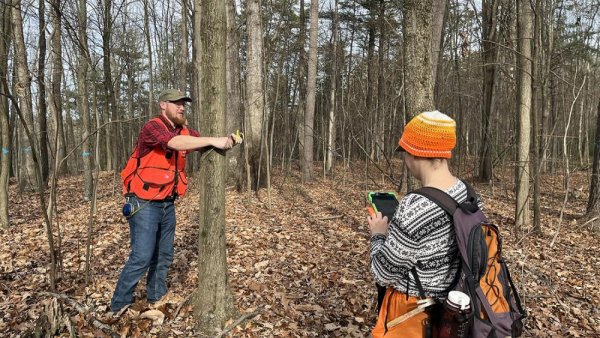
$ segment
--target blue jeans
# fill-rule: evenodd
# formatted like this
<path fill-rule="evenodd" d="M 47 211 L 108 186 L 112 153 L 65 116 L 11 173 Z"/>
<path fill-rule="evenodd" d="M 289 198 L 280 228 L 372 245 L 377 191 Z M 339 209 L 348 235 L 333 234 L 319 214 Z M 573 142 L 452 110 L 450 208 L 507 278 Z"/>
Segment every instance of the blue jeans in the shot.
<path fill-rule="evenodd" d="M 125 306 L 133 302 L 133 291 L 142 277 L 147 271 L 147 301 L 152 302 L 158 301 L 167 291 L 167 286 L 166 282 L 168 270 L 173 260 L 174 250 L 173 246 L 176 220 L 175 215 L 174 201 L 148 201 L 129 196 L 129 202 L 139 209 L 129 218 L 131 250 L 127 261 L 119 277 L 110 305 L 112 311 L 116 312 Z"/>

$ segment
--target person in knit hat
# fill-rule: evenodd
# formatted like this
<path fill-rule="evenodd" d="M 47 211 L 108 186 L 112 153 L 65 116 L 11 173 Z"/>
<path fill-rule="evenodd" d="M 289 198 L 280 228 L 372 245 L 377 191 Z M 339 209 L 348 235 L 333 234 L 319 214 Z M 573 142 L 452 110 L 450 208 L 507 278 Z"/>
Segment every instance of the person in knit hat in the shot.
<path fill-rule="evenodd" d="M 368 217 L 368 226 L 371 233 L 370 248 L 371 270 L 377 284 L 386 288 L 376 325 L 372 332 L 373 338 L 386 337 L 424 337 L 424 323 L 430 322 L 425 311 L 393 327 L 388 325 L 391 321 L 417 307 L 417 301 L 424 297 L 438 299 L 444 299 L 457 274 L 459 266 L 459 255 L 452 222 L 448 214 L 435 203 L 422 195 L 409 193 L 401 199 L 394 215 L 390 221 L 379 213 Z M 410 172 L 422 185 L 443 190 L 459 202 L 465 201 L 467 197 L 467 189 L 465 184 L 450 172 L 448 161 L 456 144 L 456 123 L 451 117 L 438 111 L 422 112 L 408 122 L 398 142 L 399 148 L 404 154 L 404 162 Z"/>

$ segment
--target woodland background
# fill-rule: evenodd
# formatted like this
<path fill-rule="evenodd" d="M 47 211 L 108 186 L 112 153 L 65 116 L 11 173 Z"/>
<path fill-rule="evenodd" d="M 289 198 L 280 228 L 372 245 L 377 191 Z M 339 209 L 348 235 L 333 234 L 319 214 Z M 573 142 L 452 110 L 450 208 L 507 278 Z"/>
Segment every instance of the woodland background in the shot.
<path fill-rule="evenodd" d="M 427 0 L 299 1 L 106 1 L 14 0 L 0 2 L 0 277 L 0 333 L 6 336 L 46 335 L 77 336 L 148 336 L 230 335 L 237 336 L 366 336 L 374 323 L 374 287 L 368 271 L 368 232 L 365 226 L 364 197 L 369 190 L 409 191 L 414 185 L 394 150 L 404 123 L 420 111 L 439 109 L 457 120 L 458 142 L 451 165 L 455 173 L 473 183 L 484 198 L 489 218 L 502 227 L 506 255 L 529 313 L 526 337 L 600 336 L 599 291 L 596 269 L 600 203 L 600 88 L 599 84 L 600 6 L 596 1 L 522 0 L 458 1 Z M 118 317 L 106 310 L 119 270 L 128 253 L 128 231 L 120 211 L 119 172 L 131 152 L 141 125 L 157 112 L 156 97 L 165 88 L 180 88 L 195 99 L 188 111 L 189 124 L 206 135 L 224 135 L 239 129 L 245 133 L 245 143 L 226 154 L 210 150 L 189 156 L 190 194 L 179 202 L 176 257 L 170 278 L 171 293 L 156 307 L 144 303 L 143 287 L 138 288 L 139 301 Z"/>

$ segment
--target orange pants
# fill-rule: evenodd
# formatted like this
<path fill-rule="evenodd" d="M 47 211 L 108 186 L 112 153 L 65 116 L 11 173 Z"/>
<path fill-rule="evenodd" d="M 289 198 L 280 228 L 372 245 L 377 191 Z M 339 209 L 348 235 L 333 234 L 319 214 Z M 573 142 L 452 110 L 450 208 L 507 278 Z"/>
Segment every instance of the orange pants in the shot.
<path fill-rule="evenodd" d="M 424 337 L 424 330 L 425 322 L 429 316 L 424 312 L 419 313 L 398 325 L 392 328 L 386 329 L 386 324 L 398 317 L 416 308 L 419 298 L 410 296 L 407 300 L 406 294 L 398 292 L 391 287 L 388 287 L 379 314 L 377 322 L 372 331 L 372 338 L 394 338 L 398 337 L 413 338 L 420 338 Z"/>

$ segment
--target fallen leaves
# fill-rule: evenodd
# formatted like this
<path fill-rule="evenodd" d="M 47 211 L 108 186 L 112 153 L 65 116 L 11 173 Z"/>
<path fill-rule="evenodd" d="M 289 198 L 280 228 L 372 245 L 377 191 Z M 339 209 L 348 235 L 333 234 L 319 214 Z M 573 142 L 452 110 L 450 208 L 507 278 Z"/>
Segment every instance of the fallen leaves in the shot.
<path fill-rule="evenodd" d="M 365 170 L 363 163 L 361 171 L 338 168 L 334 176 L 301 185 L 296 178 L 274 173 L 271 195 L 271 209 L 267 209 L 267 193 L 262 189 L 249 205 L 246 194 L 227 190 L 226 233 L 230 287 L 236 307 L 246 313 L 265 307 L 258 316 L 235 327 L 229 336 L 242 337 L 282 336 L 287 337 L 327 336 L 332 337 L 366 337 L 375 322 L 375 287 L 369 271 L 369 237 L 365 224 L 363 177 L 355 173 Z M 93 317 L 108 325 L 121 337 L 176 336 L 196 336 L 193 307 L 185 301 L 197 286 L 197 234 L 198 190 L 191 186 L 188 196 L 177 203 L 177 225 L 175 257 L 169 273 L 170 294 L 155 305 L 146 304 L 144 278 L 137 287 L 135 304 L 119 317 L 108 317 L 108 306 L 117 278 L 129 252 L 129 230 L 119 213 L 122 198 L 118 194 L 119 183 L 111 173 L 102 173 L 99 188 L 98 212 L 95 217 L 92 269 L 92 281 L 88 287 L 84 285 L 85 242 L 89 205 L 80 198 L 81 176 L 60 179 L 58 201 L 70 201 L 58 204 L 62 243 L 63 269 L 57 291 L 68 295 L 89 310 L 87 314 L 71 313 L 70 320 L 80 336 L 107 336 L 89 323 Z M 526 324 L 527 335 L 535 337 L 591 337 L 600 335 L 600 284 L 597 271 L 600 264 L 597 248 L 599 234 L 578 226 L 574 219 L 583 213 L 584 203 L 575 199 L 568 205 L 563 226 L 553 248 L 549 244 L 556 231 L 563 196 L 552 187 L 560 185 L 561 177 L 545 176 L 542 199 L 545 236 L 528 236 L 518 243 L 512 225 L 514 212 L 510 173 L 498 185 L 476 186 L 483 194 L 487 216 L 501 227 L 506 258 L 529 315 Z M 10 199 L 17 207 L 10 209 L 13 227 L 0 230 L 0 336 L 13 337 L 25 335 L 44 311 L 44 305 L 39 293 L 48 290 L 48 246 L 35 195 L 18 193 L 15 185 L 11 185 Z M 585 173 L 576 173 L 570 178 L 574 182 L 587 180 Z M 394 190 L 391 185 L 369 187 L 373 190 Z"/>

